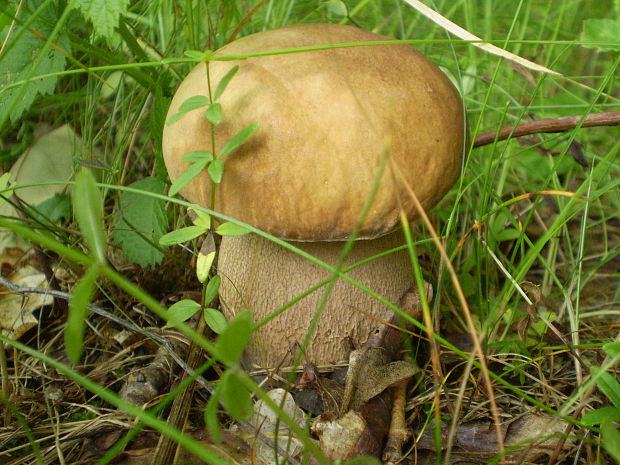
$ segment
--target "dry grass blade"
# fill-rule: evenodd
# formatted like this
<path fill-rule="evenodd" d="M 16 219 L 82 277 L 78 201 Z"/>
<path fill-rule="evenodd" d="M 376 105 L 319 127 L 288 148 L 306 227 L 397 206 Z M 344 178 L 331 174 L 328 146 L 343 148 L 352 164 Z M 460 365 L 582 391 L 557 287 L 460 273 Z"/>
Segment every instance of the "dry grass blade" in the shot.
<path fill-rule="evenodd" d="M 392 162 L 390 166 L 397 180 L 402 183 L 414 205 L 424 224 L 430 233 L 434 243 L 444 262 L 456 291 L 466 322 L 474 344 L 475 351 L 479 358 L 479 362 L 481 366 L 481 373 L 485 387 L 487 391 L 498 442 L 499 450 L 503 451 L 504 448 L 499 411 L 495 397 L 492 383 L 484 351 L 479 338 L 476 333 L 475 325 L 470 310 L 455 269 L 447 253 L 440 240 L 435 228 L 411 186 L 407 183 L 400 169 L 397 164 Z M 429 331 L 429 338 L 433 334 Z"/>
<path fill-rule="evenodd" d="M 427 6 L 418 0 L 404 0 L 406 3 L 450 33 L 464 40 L 473 41 L 481 41 L 482 39 L 457 25 Z M 471 44 L 487 52 L 501 57 L 532 70 L 558 76 L 562 76 L 562 74 L 528 60 L 505 50 L 489 43 L 482 42 Z"/>

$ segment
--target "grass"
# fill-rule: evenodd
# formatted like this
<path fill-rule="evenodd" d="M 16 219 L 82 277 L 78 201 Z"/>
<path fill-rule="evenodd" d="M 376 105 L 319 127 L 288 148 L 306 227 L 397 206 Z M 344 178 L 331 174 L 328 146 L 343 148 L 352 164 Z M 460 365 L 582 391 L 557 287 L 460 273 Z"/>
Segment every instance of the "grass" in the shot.
<path fill-rule="evenodd" d="M 28 21 L 54 39 L 43 46 L 65 55 L 65 67 L 33 71 L 27 65 L 0 93 L 16 95 L 3 110 L 0 127 L 0 159 L 6 171 L 46 128 L 69 124 L 82 138 L 74 166 L 90 166 L 96 175 L 104 208 L 101 232 L 107 240 L 104 252 L 116 270 L 102 264 L 96 301 L 120 318 L 144 327 L 158 327 L 167 316 L 163 298 L 192 290 L 200 293 L 200 285 L 185 264 L 198 255 L 198 241 L 165 250 L 163 261 L 155 267 L 128 266 L 113 238 L 121 197 L 130 183 L 151 175 L 167 180 L 161 154 L 161 134 L 170 97 L 193 64 L 184 51 L 220 48 L 229 38 L 301 22 L 344 22 L 400 39 L 410 40 L 451 77 L 463 95 L 472 140 L 480 133 L 536 119 L 614 111 L 620 107 L 617 83 L 618 54 L 583 45 L 580 34 L 587 19 L 616 17 L 610 1 L 570 0 L 495 2 L 488 0 L 437 1 L 428 4 L 447 18 L 492 43 L 562 74 L 558 76 L 534 72 L 457 40 L 405 4 L 397 1 L 365 0 L 356 2 L 260 1 L 161 1 L 133 2 L 113 34 L 96 34 L 78 13 L 52 1 L 43 3 L 41 16 L 18 16 L 12 35 Z M 418 261 L 415 271 L 434 286 L 436 296 L 429 306 L 435 331 L 442 341 L 441 366 L 422 366 L 419 389 L 409 391 L 408 417 L 416 435 L 423 437 L 428 419 L 444 418 L 451 432 L 473 420 L 489 421 L 493 416 L 479 366 L 470 356 L 472 324 L 485 352 L 498 413 L 505 420 L 545 410 L 562 416 L 572 427 L 564 431 L 568 441 L 543 459 L 549 463 L 612 463 L 615 428 L 582 423 L 582 414 L 595 408 L 614 405 L 615 386 L 599 373 L 616 374 L 618 357 L 608 343 L 618 339 L 620 234 L 619 145 L 617 128 L 586 128 L 495 143 L 467 152 L 460 181 L 430 215 L 455 273 L 451 275 L 425 224 L 412 224 Z M 99 438 L 113 438 L 108 424 L 121 424 L 124 432 L 135 426 L 131 417 L 182 442 L 206 461 L 224 463 L 199 443 L 166 424 L 151 411 L 140 411 L 115 396 L 129 373 L 141 366 L 136 354 L 153 355 L 148 337 L 125 344 L 114 339 L 119 327 L 102 316 L 92 315 L 86 328 L 81 363 L 70 367 L 62 340 L 65 314 L 61 302 L 38 314 L 40 326 L 27 332 L 18 342 L 7 342 L 3 361 L 4 425 L 0 430 L 0 456 L 12 463 L 105 463 L 109 461 L 79 455 L 84 444 L 96 445 L 91 435 L 85 442 L 73 434 L 92 419 L 71 423 L 78 413 L 94 413 L 101 418 Z M 38 245 L 62 291 L 71 292 L 94 258 L 81 253 L 87 244 L 68 214 L 62 222 L 37 222 L 21 215 L 22 229 L 1 220 Z M 227 360 L 213 340 L 186 329 L 193 340 L 222 362 L 205 377 L 215 386 L 224 369 L 238 377 L 237 388 L 264 395 L 251 379 L 238 373 L 237 360 Z M 40 74 L 58 76 L 57 83 L 15 118 L 8 117 L 31 92 L 25 81 Z M 166 216 L 171 230 L 187 226 L 186 203 L 154 193 L 149 196 L 167 200 Z M 204 404 L 209 394 L 203 387 L 195 394 L 193 427 L 203 428 Z M 8 3 L 0 24 L 10 28 L 17 8 L 33 12 L 35 2 Z M 133 434 L 151 451 L 157 442 L 139 428 Z M 59 402 L 43 395 L 55 386 L 64 392 Z M 30 33 L 4 45 L 1 58 Z M 460 443 L 452 438 L 452 454 L 458 454 Z M 348 18 L 337 13 L 347 9 Z"/>

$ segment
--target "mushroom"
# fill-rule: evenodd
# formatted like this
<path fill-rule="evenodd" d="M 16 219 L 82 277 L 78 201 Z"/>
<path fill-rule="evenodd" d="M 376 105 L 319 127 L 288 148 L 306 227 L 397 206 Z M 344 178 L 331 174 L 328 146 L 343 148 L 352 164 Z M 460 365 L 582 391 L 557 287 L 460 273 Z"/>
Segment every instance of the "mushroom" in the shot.
<path fill-rule="evenodd" d="M 398 227 L 401 207 L 410 221 L 419 216 L 404 184 L 411 186 L 424 209 L 430 209 L 445 195 L 460 174 L 465 125 L 461 97 L 440 69 L 408 44 L 333 48 L 228 61 L 212 61 L 209 65 L 210 81 L 214 87 L 235 64 L 240 67 L 221 97 L 222 121 L 215 128 L 215 146 L 218 151 L 235 133 L 257 121 L 260 128 L 241 146 L 225 158 L 223 177 L 215 192 L 216 210 L 245 222 L 286 241 L 335 267 L 345 242 L 359 226 L 357 240 L 344 267 L 405 244 Z M 223 277 L 219 295 L 227 318 L 249 308 L 258 322 L 331 275 L 329 271 L 258 235 L 251 235 L 222 238 L 217 271 Z M 392 310 L 356 286 L 338 277 L 303 359 L 321 366 L 346 360 L 352 347 L 362 345 L 379 321 L 390 321 Z M 324 286 L 302 299 L 255 332 L 245 352 L 246 364 L 266 368 L 291 364 L 325 291 Z M 298 47 L 386 40 L 391 39 L 350 26 L 330 24 L 302 24 L 256 33 L 230 43 L 215 52 L 214 56 L 228 56 Z M 401 249 L 348 271 L 347 275 L 392 302 L 397 302 L 414 280 L 408 253 Z M 210 124 L 202 110 L 191 111 L 164 130 L 163 149 L 166 165 L 173 181 L 189 166 L 181 158 L 186 152 L 211 149 Z M 208 96 L 206 65 L 199 63 L 181 83 L 170 106 L 169 115 L 177 113 L 182 102 L 194 95 Z M 181 192 L 188 200 L 208 207 L 211 181 L 207 173 L 201 173 Z M 379 184 L 363 224 L 357 225 L 377 179 Z"/>

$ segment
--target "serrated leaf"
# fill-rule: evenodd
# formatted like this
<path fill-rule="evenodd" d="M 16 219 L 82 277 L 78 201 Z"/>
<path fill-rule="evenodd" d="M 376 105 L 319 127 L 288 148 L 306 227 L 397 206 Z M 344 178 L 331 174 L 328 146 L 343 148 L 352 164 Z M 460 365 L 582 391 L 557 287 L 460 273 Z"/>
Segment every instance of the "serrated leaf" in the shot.
<path fill-rule="evenodd" d="M 179 107 L 179 112 L 185 113 L 197 109 L 207 106 L 211 103 L 207 96 L 199 95 L 195 95 L 190 97 L 181 103 Z"/>
<path fill-rule="evenodd" d="M 94 294 L 95 288 L 95 283 L 98 275 L 99 267 L 96 265 L 90 267 L 86 273 L 74 287 L 72 293 L 72 298 L 69 303 L 69 308 L 67 320 L 67 325 L 64 332 L 65 347 L 70 360 L 74 364 L 78 364 L 83 348 L 84 332 L 85 324 L 88 314 L 88 306 Z"/>
<path fill-rule="evenodd" d="M 240 358 L 252 332 L 252 314 L 248 311 L 242 311 L 230 322 L 225 330 L 220 335 L 216 343 L 216 346 L 223 362 L 229 365 L 233 365 L 239 362 Z"/>
<path fill-rule="evenodd" d="M 105 263 L 106 259 L 105 255 L 106 249 L 105 235 L 103 228 L 103 220 L 102 201 L 93 174 L 87 169 L 83 169 L 76 177 L 75 185 L 73 189 L 72 196 L 74 213 L 87 244 L 90 251 L 96 258 L 99 263 Z"/>
<path fill-rule="evenodd" d="M 199 162 L 204 161 L 209 162 L 213 159 L 213 155 L 211 152 L 203 150 L 198 150 L 196 151 L 191 151 L 185 154 L 181 157 L 183 161 L 191 163 Z"/>
<path fill-rule="evenodd" d="M 246 234 L 251 232 L 244 227 L 235 223 L 230 222 L 226 222 L 218 226 L 215 231 L 218 234 L 222 236 L 238 236 Z"/>
<path fill-rule="evenodd" d="M 591 48 L 596 48 L 602 51 L 620 51 L 620 21 L 611 19 L 586 19 L 583 23 L 583 28 L 581 36 L 581 40 L 588 43 L 582 45 Z"/>
<path fill-rule="evenodd" d="M 224 169 L 224 165 L 220 158 L 212 161 L 209 165 L 207 170 L 212 180 L 216 183 L 220 183 L 222 179 Z"/>
<path fill-rule="evenodd" d="M 44 74 L 60 72 L 65 69 L 66 59 L 59 49 L 71 55 L 71 45 L 65 29 L 59 34 L 54 42 L 54 47 L 50 48 L 42 38 L 49 37 L 58 19 L 57 10 L 53 7 L 48 7 L 35 19 L 31 22 L 26 31 L 22 33 L 22 24 L 29 19 L 30 11 L 23 7 L 8 40 L 4 47 L 8 51 L 0 57 L 0 113 L 11 112 L 3 114 L 0 121 L 5 121 L 8 116 L 13 123 L 17 121 L 24 111 L 29 109 L 37 96 L 52 94 L 59 77 L 51 77 L 43 79 L 34 79 L 18 87 L 10 89 L 4 89 L 8 85 Z M 4 42 L 10 27 L 5 27 L 0 34 L 0 41 Z M 44 55 L 39 54 L 45 51 Z"/>
<path fill-rule="evenodd" d="M 180 322 L 184 322 L 191 318 L 194 314 L 200 310 L 200 304 L 190 299 L 183 299 L 170 306 L 168 310 L 168 318 L 167 322 L 166 327 L 172 327 L 176 326 Z"/>
<path fill-rule="evenodd" d="M 190 165 L 172 184 L 169 191 L 169 195 L 172 196 L 176 195 L 179 191 L 194 179 L 207 165 L 207 161 L 199 161 Z"/>
<path fill-rule="evenodd" d="M 213 263 L 217 252 L 211 252 L 207 254 L 200 253 L 197 258 L 196 272 L 199 282 L 203 283 L 207 280 Z"/>
<path fill-rule="evenodd" d="M 584 424 L 589 425 L 593 425 L 600 424 L 606 421 L 620 421 L 620 409 L 613 407 L 604 407 L 589 412 L 584 415 L 581 420 Z"/>
<path fill-rule="evenodd" d="M 170 232 L 161 237 L 159 241 L 160 245 L 170 246 L 186 242 L 195 238 L 205 233 L 204 228 L 196 226 L 190 226 Z"/>
<path fill-rule="evenodd" d="M 123 254 L 129 262 L 145 267 L 158 264 L 163 260 L 164 255 L 162 251 L 153 245 L 158 243 L 168 226 L 167 216 L 165 210 L 165 204 L 163 200 L 131 192 L 121 192 L 120 197 L 119 219 L 115 227 L 114 234 L 115 244 L 121 247 Z M 156 177 L 148 177 L 130 184 L 130 187 L 148 192 L 159 194 L 164 192 L 165 184 Z"/>
<path fill-rule="evenodd" d="M 83 16 L 92 23 L 96 35 L 109 39 L 113 34 L 115 29 L 118 25 L 121 17 L 126 14 L 129 0 L 70 0 L 70 6 L 79 9 Z"/>
<path fill-rule="evenodd" d="M 218 83 L 215 90 L 214 95 L 214 99 L 216 102 L 223 93 L 231 80 L 237 72 L 240 66 L 236 65 L 230 69 L 222 78 Z"/>
<path fill-rule="evenodd" d="M 222 312 L 216 309 L 210 308 L 205 308 L 204 315 L 205 321 L 210 328 L 217 334 L 221 334 L 225 330 L 227 325 L 227 321 L 225 317 Z"/>
<path fill-rule="evenodd" d="M 70 205 L 69 196 L 66 194 L 61 194 L 55 193 L 54 196 L 42 202 L 34 208 L 28 213 L 39 221 L 43 223 L 49 222 L 53 224 L 59 224 L 63 218 L 68 219 L 70 215 Z"/>
<path fill-rule="evenodd" d="M 617 463 L 620 463 L 620 433 L 613 423 L 609 422 L 605 422 L 601 425 L 601 429 L 602 443 L 604 448 L 613 458 Z"/>
<path fill-rule="evenodd" d="M 204 301 L 206 305 L 210 304 L 218 295 L 219 289 L 221 283 L 221 279 L 219 275 L 214 275 L 209 281 L 206 287 L 204 295 Z"/>
<path fill-rule="evenodd" d="M 224 407 L 227 413 L 232 417 L 240 421 L 248 421 L 253 411 L 250 393 L 239 377 L 240 375 L 228 369 L 222 376 L 220 380 L 221 386 L 221 396 Z"/>
<path fill-rule="evenodd" d="M 218 103 L 212 103 L 207 109 L 205 113 L 206 116 L 209 121 L 210 122 L 215 125 L 220 124 L 222 117 L 221 105 Z"/>
<path fill-rule="evenodd" d="M 240 131 L 236 134 L 225 144 L 220 153 L 217 158 L 225 157 L 241 145 L 256 131 L 258 127 L 258 123 L 253 123 Z"/>

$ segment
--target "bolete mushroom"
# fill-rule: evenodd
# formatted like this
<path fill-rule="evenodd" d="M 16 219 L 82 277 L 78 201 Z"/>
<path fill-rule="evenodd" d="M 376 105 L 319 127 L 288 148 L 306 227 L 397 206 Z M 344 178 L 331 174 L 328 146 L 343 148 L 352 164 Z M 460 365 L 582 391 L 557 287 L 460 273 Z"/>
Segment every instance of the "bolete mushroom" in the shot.
<path fill-rule="evenodd" d="M 241 146 L 226 157 L 222 179 L 215 196 L 217 210 L 285 240 L 333 266 L 337 263 L 345 241 L 356 227 L 378 176 L 380 183 L 345 267 L 404 244 L 398 229 L 401 207 L 411 221 L 419 215 L 403 184 L 410 184 L 424 209 L 430 209 L 445 195 L 459 175 L 464 141 L 464 117 L 460 95 L 440 69 L 409 45 L 395 44 L 333 48 L 209 63 L 210 81 L 214 87 L 235 64 L 240 68 L 221 97 L 222 121 L 215 128 L 215 145 L 217 150 L 242 129 L 257 121 L 260 128 Z M 329 271 L 257 235 L 222 238 L 218 266 L 222 279 L 220 298 L 227 318 L 248 308 L 259 321 L 331 275 Z M 342 278 L 337 280 L 306 353 L 305 360 L 321 365 L 346 360 L 351 347 L 361 345 L 379 320 L 390 321 L 392 310 Z M 324 287 L 300 300 L 256 332 L 246 350 L 246 362 L 253 366 L 272 367 L 291 364 L 324 292 Z M 237 55 L 299 47 L 390 40 L 352 26 L 329 24 L 303 24 L 252 34 L 221 47 L 214 56 Z M 210 124 L 202 110 L 191 111 L 164 130 L 163 151 L 170 177 L 175 180 L 189 165 L 180 158 L 189 151 L 211 149 Z M 414 281 L 407 252 L 400 250 L 352 269 L 347 275 L 395 303 Z M 195 95 L 208 96 L 206 65 L 199 63 L 183 81 L 174 96 L 168 115 L 176 114 L 182 102 Z M 211 181 L 207 173 L 202 173 L 181 192 L 188 200 L 208 207 Z"/>

